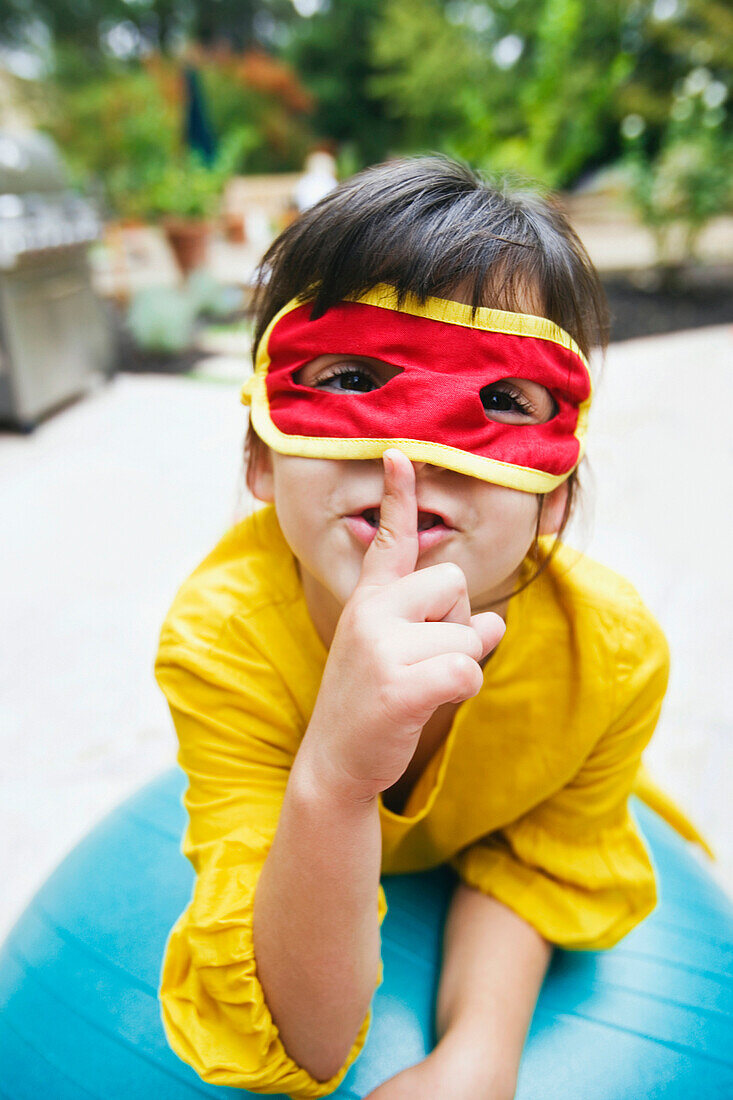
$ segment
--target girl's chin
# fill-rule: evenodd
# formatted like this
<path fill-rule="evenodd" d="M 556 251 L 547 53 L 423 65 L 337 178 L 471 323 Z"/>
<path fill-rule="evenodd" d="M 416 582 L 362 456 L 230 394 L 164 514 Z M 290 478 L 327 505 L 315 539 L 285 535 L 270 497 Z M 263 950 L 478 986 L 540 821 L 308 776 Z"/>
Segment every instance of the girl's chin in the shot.
<path fill-rule="evenodd" d="M 358 585 L 361 571 L 361 560 L 353 563 L 341 561 L 328 577 L 311 574 L 300 565 L 298 570 L 309 607 L 314 604 L 329 615 L 338 617 Z"/>

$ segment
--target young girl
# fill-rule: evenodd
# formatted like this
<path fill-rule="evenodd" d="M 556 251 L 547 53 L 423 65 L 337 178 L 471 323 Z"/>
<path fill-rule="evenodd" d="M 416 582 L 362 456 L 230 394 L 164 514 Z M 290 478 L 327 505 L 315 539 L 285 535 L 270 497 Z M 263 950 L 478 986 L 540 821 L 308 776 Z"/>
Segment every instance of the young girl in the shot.
<path fill-rule="evenodd" d="M 208 1082 L 297 1097 L 321 1097 L 335 1090 L 366 1040 L 371 996 L 381 979 L 379 926 L 386 909 L 379 876 L 451 864 L 459 875 L 446 924 L 433 1053 L 370 1094 L 377 1099 L 513 1097 L 521 1050 L 552 948 L 610 948 L 655 907 L 655 882 L 648 854 L 626 805 L 629 793 L 641 787 L 640 758 L 656 723 L 667 682 L 668 652 L 660 629 L 629 582 L 558 543 L 571 510 L 592 388 L 586 356 L 605 339 L 606 317 L 598 279 L 578 239 L 555 207 L 536 197 L 494 190 L 464 167 L 438 157 L 379 165 L 348 181 L 287 229 L 266 255 L 258 304 L 255 373 L 242 396 L 252 407 L 247 453 L 248 487 L 266 506 L 233 528 L 181 588 L 163 628 L 155 673 L 171 707 L 188 781 L 185 851 L 197 874 L 193 900 L 170 934 L 163 968 L 161 1002 L 170 1045 Z"/>

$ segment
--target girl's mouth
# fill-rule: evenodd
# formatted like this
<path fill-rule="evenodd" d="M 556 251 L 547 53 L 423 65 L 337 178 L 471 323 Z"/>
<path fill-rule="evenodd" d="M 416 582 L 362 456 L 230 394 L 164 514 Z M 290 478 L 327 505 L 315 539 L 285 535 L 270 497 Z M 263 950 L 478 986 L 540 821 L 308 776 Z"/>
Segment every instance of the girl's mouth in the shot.
<path fill-rule="evenodd" d="M 449 527 L 438 514 L 426 511 L 418 511 L 418 545 L 421 552 L 437 544 L 452 533 L 453 528 Z M 345 517 L 350 530 L 360 543 L 367 546 L 371 543 L 379 527 L 380 511 L 379 507 L 370 507 L 357 514 L 349 515 Z"/>

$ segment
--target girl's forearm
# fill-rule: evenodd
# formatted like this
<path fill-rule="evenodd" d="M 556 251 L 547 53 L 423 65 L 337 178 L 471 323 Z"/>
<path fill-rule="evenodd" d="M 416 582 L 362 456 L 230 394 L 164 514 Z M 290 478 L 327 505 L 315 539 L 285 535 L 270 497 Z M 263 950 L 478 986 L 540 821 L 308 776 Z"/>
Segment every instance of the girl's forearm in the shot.
<path fill-rule="evenodd" d="M 436 1012 L 436 1024 L 441 1060 L 451 1059 L 477 1087 L 482 1080 L 493 1088 L 492 1096 L 512 1098 L 524 1043 L 536 1002 L 552 953 L 552 947 L 533 927 L 497 900 L 459 882 L 454 895 L 445 926 L 443 960 Z"/>
<path fill-rule="evenodd" d="M 254 941 L 257 970 L 267 1003 L 288 1055 L 318 1080 L 328 1080 L 343 1065 L 368 1010 L 378 976 L 380 944 L 377 902 L 381 859 L 381 834 L 376 799 L 366 802 L 351 800 L 329 790 L 314 766 L 305 739 L 293 765 L 273 845 L 259 878 L 254 903 Z"/>

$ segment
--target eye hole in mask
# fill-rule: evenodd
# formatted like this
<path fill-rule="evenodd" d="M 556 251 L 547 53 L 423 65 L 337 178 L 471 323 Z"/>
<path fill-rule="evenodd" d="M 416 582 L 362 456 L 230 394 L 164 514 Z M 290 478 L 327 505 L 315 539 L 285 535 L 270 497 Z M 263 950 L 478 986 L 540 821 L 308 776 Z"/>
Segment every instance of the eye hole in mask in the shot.
<path fill-rule="evenodd" d="M 525 425 L 546 423 L 559 413 L 558 406 L 548 389 L 540 384 L 526 379 L 508 378 L 499 380 L 482 388 L 479 393 L 487 418 L 492 421 L 517 425 Z"/>
<path fill-rule="evenodd" d="M 296 384 L 337 393 L 366 393 L 382 387 L 392 378 L 402 373 L 402 368 L 374 359 L 343 355 L 326 355 L 312 361 L 293 374 L 293 380 Z"/>

